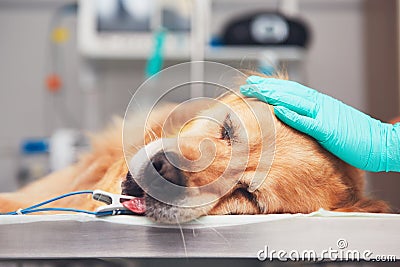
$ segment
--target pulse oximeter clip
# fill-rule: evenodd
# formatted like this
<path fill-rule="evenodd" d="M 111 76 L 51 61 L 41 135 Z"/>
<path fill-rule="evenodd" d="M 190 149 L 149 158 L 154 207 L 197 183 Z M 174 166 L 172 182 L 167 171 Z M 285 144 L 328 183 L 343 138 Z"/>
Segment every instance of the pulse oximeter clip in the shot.
<path fill-rule="evenodd" d="M 96 215 L 96 216 L 119 215 L 124 214 L 128 214 L 132 215 L 136 213 L 134 213 L 122 205 L 122 202 L 134 199 L 135 197 L 110 193 L 102 190 L 94 190 L 93 193 L 92 197 L 93 199 L 104 203 L 108 205 L 101 206 L 95 211 L 100 215 Z M 108 213 L 112 212 L 112 214 Z"/>
<path fill-rule="evenodd" d="M 77 191 L 64 194 L 31 206 L 23 209 L 22 208 L 12 212 L 0 213 L 0 215 L 21 215 L 40 212 L 57 211 L 83 213 L 97 216 L 97 217 L 117 215 L 137 215 L 144 214 L 145 210 L 145 205 L 144 198 L 135 197 L 131 196 L 115 194 L 100 190 L 84 190 L 82 191 Z M 41 207 L 47 204 L 51 203 L 60 199 L 76 195 L 81 195 L 84 194 L 92 194 L 92 199 L 98 201 L 105 203 L 106 205 L 100 207 L 95 211 L 84 210 L 72 208 L 52 207 Z"/>

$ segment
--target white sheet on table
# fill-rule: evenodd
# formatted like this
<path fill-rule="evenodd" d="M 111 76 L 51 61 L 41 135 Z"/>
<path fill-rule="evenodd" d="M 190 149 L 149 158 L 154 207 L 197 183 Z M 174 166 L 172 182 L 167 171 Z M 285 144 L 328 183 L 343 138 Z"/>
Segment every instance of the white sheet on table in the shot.
<path fill-rule="evenodd" d="M 205 216 L 191 222 L 182 225 L 183 228 L 194 228 L 213 227 L 230 226 L 264 222 L 280 220 L 285 220 L 300 217 L 357 217 L 380 218 L 400 218 L 400 214 L 367 213 L 355 212 L 334 212 L 321 209 L 315 212 L 307 214 L 279 214 L 257 215 L 223 215 Z M 165 225 L 156 223 L 145 217 L 141 216 L 135 216 L 125 215 L 102 217 L 96 217 L 92 215 L 80 214 L 58 214 L 54 215 L 6 215 L 0 216 L 0 225 L 11 224 L 31 223 L 47 221 L 69 221 L 88 222 L 99 221 L 111 223 L 157 227 L 177 227 L 173 225 Z"/>

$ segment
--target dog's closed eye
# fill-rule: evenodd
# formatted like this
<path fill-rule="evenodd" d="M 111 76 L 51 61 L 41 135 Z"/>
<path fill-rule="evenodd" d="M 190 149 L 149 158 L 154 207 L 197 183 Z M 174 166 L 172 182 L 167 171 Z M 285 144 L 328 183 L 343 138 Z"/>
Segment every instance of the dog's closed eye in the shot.
<path fill-rule="evenodd" d="M 232 122 L 232 120 L 230 114 L 228 114 L 225 119 L 221 128 L 221 139 L 225 140 L 230 145 L 234 140 L 235 142 L 235 128 Z"/>

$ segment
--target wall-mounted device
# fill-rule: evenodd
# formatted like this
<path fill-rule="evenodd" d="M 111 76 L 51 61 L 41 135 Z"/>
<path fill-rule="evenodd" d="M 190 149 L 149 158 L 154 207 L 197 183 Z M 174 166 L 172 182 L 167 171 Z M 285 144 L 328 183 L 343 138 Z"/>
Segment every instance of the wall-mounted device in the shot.
<path fill-rule="evenodd" d="M 309 38 L 309 32 L 304 22 L 293 18 L 288 18 L 278 13 L 266 12 L 259 12 L 261 13 L 250 14 L 233 19 L 228 23 L 223 31 L 222 44 L 227 45 L 276 45 L 294 45 L 304 47 L 307 45 Z"/>
<path fill-rule="evenodd" d="M 154 32 L 161 29 L 166 30 L 164 53 L 166 57 L 172 58 L 178 56 L 180 58 L 182 53 L 189 55 L 190 16 L 190 1 L 182 0 L 169 1 L 155 0 L 81 0 L 79 3 L 78 26 L 78 41 L 80 52 L 85 56 L 95 58 L 126 58 L 124 57 L 143 59 L 147 58 L 150 54 L 153 47 Z"/>

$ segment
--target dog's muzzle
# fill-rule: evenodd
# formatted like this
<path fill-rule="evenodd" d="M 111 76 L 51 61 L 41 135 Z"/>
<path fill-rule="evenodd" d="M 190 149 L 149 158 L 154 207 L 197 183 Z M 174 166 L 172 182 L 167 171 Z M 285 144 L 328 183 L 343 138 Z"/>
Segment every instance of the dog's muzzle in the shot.
<path fill-rule="evenodd" d="M 122 183 L 122 194 L 143 198 L 145 200 L 149 198 L 157 200 L 168 204 L 173 203 L 184 197 L 184 188 L 186 185 L 187 180 L 182 170 L 177 167 L 179 163 L 179 156 L 177 153 L 169 151 L 165 152 L 162 150 L 153 155 L 145 162 L 138 162 L 138 166 L 133 166 L 131 161 L 131 168 L 140 168 L 139 170 L 133 171 L 134 175 L 139 175 L 134 177 L 131 172 L 128 172 L 126 178 Z M 153 201 L 143 201 L 148 203 Z"/>

